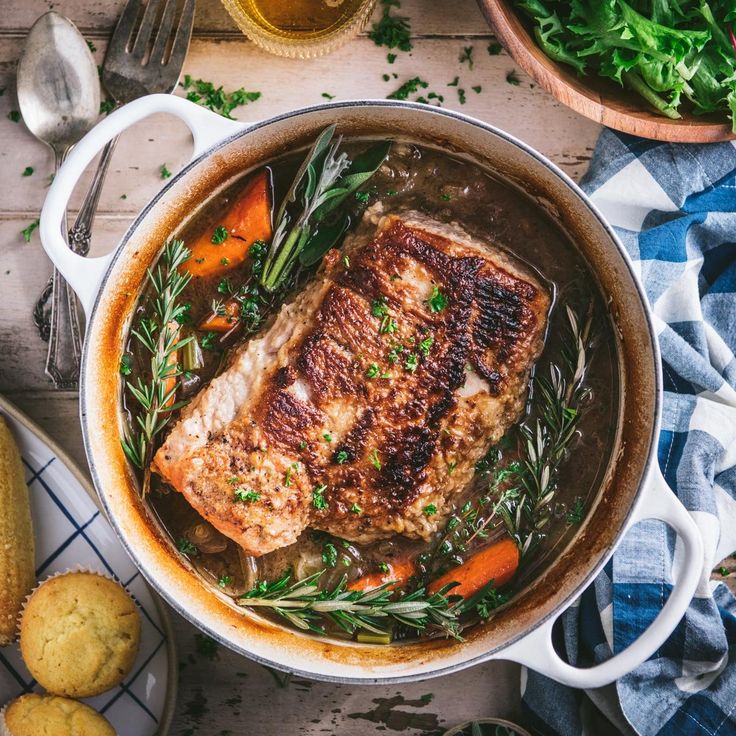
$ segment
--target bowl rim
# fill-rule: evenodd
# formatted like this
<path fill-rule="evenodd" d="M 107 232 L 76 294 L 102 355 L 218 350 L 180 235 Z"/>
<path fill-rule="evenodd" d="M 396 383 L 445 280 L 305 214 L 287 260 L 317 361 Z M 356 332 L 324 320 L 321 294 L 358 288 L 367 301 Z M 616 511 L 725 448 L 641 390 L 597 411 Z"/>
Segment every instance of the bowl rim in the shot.
<path fill-rule="evenodd" d="M 643 105 L 639 109 L 623 110 L 621 103 L 582 81 L 591 75 L 578 78 L 573 70 L 547 56 L 527 30 L 519 13 L 508 0 L 477 0 L 481 10 L 500 41 L 513 60 L 547 92 L 564 105 L 597 123 L 628 134 L 665 142 L 696 143 L 709 143 L 735 140 L 736 136 L 728 120 L 720 122 L 709 117 L 690 115 L 685 119 L 674 120 L 657 114 Z M 632 92 L 632 100 L 639 100 Z"/>
<path fill-rule="evenodd" d="M 514 136 L 488 123 L 462 113 L 412 102 L 376 99 L 327 102 L 293 110 L 266 119 L 227 136 L 197 156 L 165 184 L 134 219 L 118 243 L 101 282 L 88 319 L 88 334 L 92 333 L 103 295 L 116 266 L 128 249 L 129 241 L 142 222 L 170 191 L 198 165 L 235 141 L 253 132 L 277 123 L 292 121 L 302 116 L 347 108 L 399 108 L 427 115 L 442 116 L 474 127 L 520 149 L 560 181 L 597 222 L 615 247 L 629 274 L 646 322 L 644 326 L 652 348 L 653 363 L 649 368 L 655 391 L 652 400 L 653 414 L 650 435 L 639 440 L 646 449 L 640 479 L 627 510 L 623 513 L 620 526 L 608 549 L 564 598 L 536 621 L 537 628 L 550 619 L 559 617 L 591 583 L 608 561 L 626 533 L 628 523 L 641 499 L 644 480 L 648 477 L 656 456 L 656 441 L 660 424 L 662 380 L 658 346 L 651 313 L 643 290 L 627 252 L 616 234 L 595 205 L 575 182 L 551 160 Z M 189 607 L 158 585 L 158 571 L 154 574 L 145 567 L 145 563 L 128 539 L 102 488 L 106 485 L 99 473 L 90 437 L 93 430 L 88 423 L 88 408 L 89 396 L 88 375 L 92 361 L 92 340 L 85 340 L 80 379 L 80 417 L 85 450 L 94 484 L 109 520 L 124 547 L 144 576 L 164 600 L 178 613 L 224 646 L 261 664 L 286 672 L 321 681 L 349 684 L 394 684 L 416 681 L 449 674 L 503 655 L 503 651 L 529 634 L 533 629 L 520 630 L 503 643 L 457 662 L 405 675 L 354 676 L 334 675 L 293 667 L 282 661 L 276 661 L 245 649 L 212 626 L 210 621 L 197 620 Z M 336 645 L 335 640 L 325 639 L 325 644 Z M 277 624 L 284 632 L 289 630 Z"/>

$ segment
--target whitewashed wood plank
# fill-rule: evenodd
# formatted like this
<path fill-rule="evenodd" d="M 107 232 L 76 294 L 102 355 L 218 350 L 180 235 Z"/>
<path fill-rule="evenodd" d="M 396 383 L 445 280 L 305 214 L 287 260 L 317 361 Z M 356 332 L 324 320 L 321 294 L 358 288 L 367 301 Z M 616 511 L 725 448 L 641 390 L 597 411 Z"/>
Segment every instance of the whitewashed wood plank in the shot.
<path fill-rule="evenodd" d="M 11 396 L 16 393 L 32 391 L 51 392 L 50 383 L 44 372 L 47 344 L 41 341 L 32 322 L 33 307 L 51 272 L 51 265 L 41 247 L 37 231 L 33 232 L 30 243 L 25 243 L 20 232 L 28 223 L 29 219 L 7 218 L 0 220 L 0 322 L 0 392 Z M 92 255 L 99 255 L 111 248 L 117 242 L 127 226 L 128 218 L 99 218 L 96 227 Z"/>
<path fill-rule="evenodd" d="M 124 0 L 59 0 L 55 3 L 48 0 L 23 0 L 23 2 L 8 2 L 0 15 L 0 34 L 21 34 L 30 27 L 37 17 L 51 8 L 70 17 L 86 35 L 94 39 L 103 38 L 111 31 L 124 4 Z M 433 0 L 403 0 L 401 9 L 397 12 L 410 18 L 413 35 L 428 36 L 449 35 L 453 36 L 488 35 L 490 31 L 475 0 L 454 0 L 450 3 Z M 194 31 L 195 35 L 224 36 L 228 35 L 239 36 L 240 32 L 219 0 L 198 0 Z M 373 17 L 378 17 L 380 13 L 380 3 Z"/>
<path fill-rule="evenodd" d="M 302 106 L 324 102 L 323 93 L 335 95 L 335 99 L 384 98 L 405 81 L 418 75 L 429 83 L 429 89 L 445 96 L 444 106 L 483 119 L 515 135 L 551 157 L 576 179 L 585 169 L 600 127 L 565 107 L 539 89 L 519 71 L 520 85 L 507 84 L 506 75 L 516 67 L 507 55 L 488 56 L 485 42 L 473 43 L 475 62 L 472 70 L 457 60 L 463 43 L 453 40 L 419 40 L 412 55 L 402 55 L 389 67 L 383 51 L 364 38 L 328 57 L 301 62 L 273 57 L 245 42 L 201 40 L 193 42 L 184 71 L 196 78 L 207 79 L 230 90 L 243 86 L 263 92 L 261 99 L 235 112 L 241 120 L 258 120 Z M 159 117 L 147 120 L 126 133 L 117 148 L 100 205 L 100 212 L 133 213 L 139 210 L 162 184 L 158 169 L 164 162 L 173 172 L 187 160 L 190 150 L 189 135 L 183 124 L 176 119 Z M 0 185 L 0 211 L 13 213 L 38 211 L 43 200 L 52 164 L 50 151 L 31 136 L 22 123 L 12 123 L 6 115 L 17 106 L 13 89 L 14 63 L 22 48 L 20 39 L 0 39 L 0 86 L 8 89 L 0 99 L 0 159 L 5 175 Z M 71 206 L 77 207 L 91 175 L 83 179 Z M 21 177 L 26 165 L 34 168 L 33 176 Z M 249 69 L 264 70 L 254 83 Z M 461 105 L 457 89 L 465 89 L 466 103 Z M 459 87 L 446 86 L 458 75 Z M 383 74 L 398 74 L 385 82 Z M 355 58 L 361 59 L 357 77 Z M 100 57 L 104 50 L 102 43 L 96 54 Z M 473 86 L 481 86 L 481 93 L 473 92 Z"/>

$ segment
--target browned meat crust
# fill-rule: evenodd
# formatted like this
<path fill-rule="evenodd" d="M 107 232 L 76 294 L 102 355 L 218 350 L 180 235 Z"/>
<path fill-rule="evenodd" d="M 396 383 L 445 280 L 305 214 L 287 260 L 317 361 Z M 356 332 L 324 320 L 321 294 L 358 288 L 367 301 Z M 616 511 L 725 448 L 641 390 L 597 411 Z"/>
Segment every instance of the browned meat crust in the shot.
<path fill-rule="evenodd" d="M 455 496 L 470 482 L 476 461 L 518 418 L 523 407 L 529 371 L 542 349 L 550 297 L 533 273 L 501 251 L 472 240 L 462 230 L 410 214 L 383 218 L 374 238 L 348 245 L 349 265 L 334 252 L 327 258 L 320 276 L 278 319 L 266 336 L 243 347 L 227 372 L 218 377 L 186 411 L 157 455 L 154 466 L 208 520 L 252 554 L 262 554 L 295 541 L 306 525 L 365 543 L 397 533 L 427 538 L 448 516 Z M 258 493 L 257 501 L 233 500 L 237 487 Z M 258 368 L 258 375 L 243 386 L 244 372 Z M 233 403 L 224 412 L 222 401 Z"/>

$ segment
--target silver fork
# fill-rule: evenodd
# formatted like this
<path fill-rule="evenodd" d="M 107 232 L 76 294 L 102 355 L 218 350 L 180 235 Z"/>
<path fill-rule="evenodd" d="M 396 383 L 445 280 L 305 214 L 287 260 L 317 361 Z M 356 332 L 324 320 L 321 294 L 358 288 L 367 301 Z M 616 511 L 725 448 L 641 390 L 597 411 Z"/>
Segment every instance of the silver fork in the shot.
<path fill-rule="evenodd" d="M 175 90 L 188 49 L 193 25 L 195 0 L 128 0 L 115 28 L 106 53 L 102 68 L 102 82 L 117 106 L 125 104 L 139 97 L 154 93 L 170 93 Z M 80 209 L 76 220 L 69 232 L 69 245 L 77 254 L 86 255 L 90 249 L 91 230 L 103 184 L 117 140 L 116 137 L 105 146 L 90 187 Z M 69 354 L 80 356 L 81 352 L 78 335 L 72 338 L 74 344 L 60 341 L 50 343 L 46 370 L 59 372 L 59 366 L 69 365 Z M 51 283 L 49 282 L 34 308 L 33 317 L 42 339 L 48 340 L 50 326 L 46 305 L 51 292 Z M 74 366 L 75 375 L 64 376 L 64 388 L 77 388 L 79 372 L 78 361 L 71 361 Z M 51 321 L 60 318 L 51 311 Z"/>

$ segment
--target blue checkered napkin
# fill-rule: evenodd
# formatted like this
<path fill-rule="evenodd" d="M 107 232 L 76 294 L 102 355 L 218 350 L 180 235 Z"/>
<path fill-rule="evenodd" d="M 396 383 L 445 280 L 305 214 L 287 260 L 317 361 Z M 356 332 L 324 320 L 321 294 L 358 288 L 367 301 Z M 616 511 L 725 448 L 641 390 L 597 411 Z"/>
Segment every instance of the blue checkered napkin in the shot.
<path fill-rule="evenodd" d="M 694 145 L 661 144 L 605 131 L 599 140 L 584 187 L 617 232 L 631 256 L 652 307 L 661 350 L 664 381 L 663 421 L 658 450 L 660 466 L 668 484 L 689 510 L 702 532 L 707 560 L 711 567 L 736 549 L 736 211 L 736 147 L 730 144 Z M 736 734 L 736 601 L 723 583 L 710 583 L 705 573 L 693 601 L 674 633 L 653 657 L 611 687 L 585 693 L 569 689 L 529 670 L 522 684 L 524 708 L 530 725 L 542 734 L 601 734 L 603 715 L 622 732 L 654 736 L 705 734 L 723 736 Z M 583 666 L 603 660 L 622 649 L 647 627 L 663 606 L 677 572 L 679 552 L 674 534 L 660 522 L 646 521 L 632 529 L 603 572 L 561 619 L 560 636 L 570 662 Z"/>

